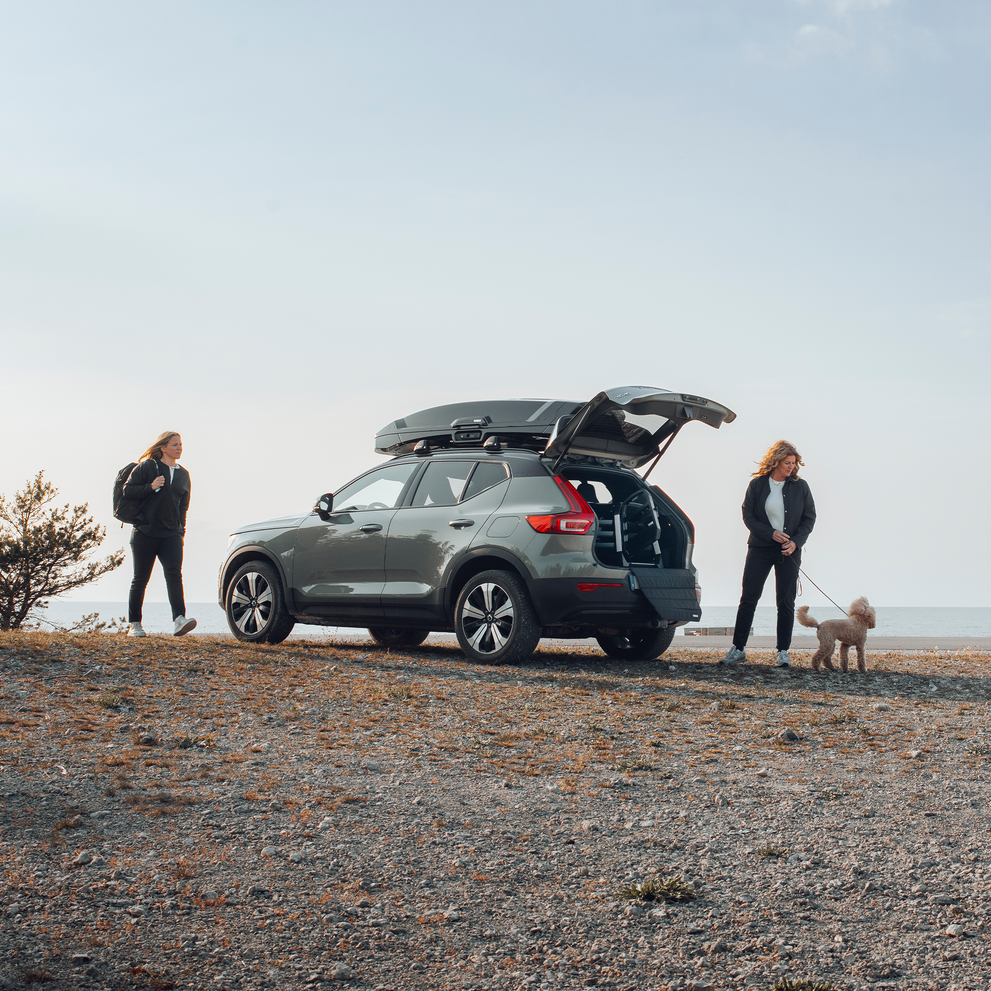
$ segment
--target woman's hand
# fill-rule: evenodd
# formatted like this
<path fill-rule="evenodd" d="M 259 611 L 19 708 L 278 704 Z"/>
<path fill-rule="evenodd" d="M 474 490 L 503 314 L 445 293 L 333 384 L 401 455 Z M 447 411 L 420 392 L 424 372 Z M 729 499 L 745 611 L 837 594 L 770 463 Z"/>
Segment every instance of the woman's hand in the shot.
<path fill-rule="evenodd" d="M 159 475 L 151 482 L 151 486 L 153 490 L 157 490 L 163 487 L 165 483 L 164 475 Z"/>
<path fill-rule="evenodd" d="M 797 549 L 797 545 L 790 538 L 782 545 L 781 550 L 783 556 L 789 556 Z"/>
<path fill-rule="evenodd" d="M 785 533 L 776 529 L 773 533 L 773 539 L 777 542 L 781 544 L 785 544 L 789 542 L 791 538 Z"/>

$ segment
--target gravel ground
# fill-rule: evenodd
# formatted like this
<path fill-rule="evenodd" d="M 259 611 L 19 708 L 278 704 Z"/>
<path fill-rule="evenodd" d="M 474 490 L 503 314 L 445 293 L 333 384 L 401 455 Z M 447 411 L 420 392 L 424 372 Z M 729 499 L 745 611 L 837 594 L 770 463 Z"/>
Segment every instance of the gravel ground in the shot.
<path fill-rule="evenodd" d="M 785 987 L 975 990 L 988 988 L 991 887 L 988 848 L 991 746 L 987 652 L 868 653 L 868 675 L 814 674 L 807 666 L 774 670 L 771 652 L 754 651 L 746 668 L 720 669 L 717 650 L 679 647 L 652 663 L 610 662 L 596 650 L 542 650 L 520 668 L 486 668 L 445 646 L 410 652 L 302 641 L 254 649 L 218 639 L 22 634 L 0 634 L 0 988 L 304 988 L 326 983 L 365 989 L 617 988 L 689 991 Z"/>

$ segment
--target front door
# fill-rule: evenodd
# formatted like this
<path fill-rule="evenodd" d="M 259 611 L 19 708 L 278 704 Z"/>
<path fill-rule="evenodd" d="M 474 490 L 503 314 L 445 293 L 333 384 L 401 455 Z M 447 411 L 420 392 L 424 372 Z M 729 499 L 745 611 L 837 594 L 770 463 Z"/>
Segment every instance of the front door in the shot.
<path fill-rule="evenodd" d="M 382 613 L 381 598 L 385 582 L 386 540 L 390 525 L 412 475 L 419 466 L 413 462 L 384 466 L 368 473 L 335 494 L 333 512 L 326 521 L 315 513 L 306 519 L 297 530 L 293 564 L 293 594 L 300 613 L 345 625 L 361 626 L 381 625 Z"/>

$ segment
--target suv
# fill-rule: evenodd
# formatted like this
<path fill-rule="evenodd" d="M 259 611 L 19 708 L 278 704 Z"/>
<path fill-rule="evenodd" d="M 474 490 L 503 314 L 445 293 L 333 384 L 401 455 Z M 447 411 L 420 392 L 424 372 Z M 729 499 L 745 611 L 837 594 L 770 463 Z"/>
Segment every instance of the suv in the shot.
<path fill-rule="evenodd" d="M 473 402 L 432 408 L 390 423 L 376 437 L 376 451 L 392 458 L 336 491 L 320 497 L 311 511 L 243 527 L 231 535 L 228 554 L 219 574 L 219 598 L 234 636 L 243 641 L 277 643 L 286 638 L 296 623 L 367 628 L 377 643 L 395 647 L 416 647 L 433 631 L 454 631 L 464 653 L 477 662 L 512 663 L 531 655 L 541 637 L 594 638 L 609 657 L 655 659 L 669 647 L 677 626 L 701 619 L 700 594 L 692 561 L 694 525 L 671 499 L 644 479 L 684 425 L 695 420 L 717 427 L 736 418 L 733 411 L 703 398 L 649 387 L 626 387 L 603 392 L 586 404 L 548 400 Z M 651 463 L 643 476 L 633 470 Z"/>

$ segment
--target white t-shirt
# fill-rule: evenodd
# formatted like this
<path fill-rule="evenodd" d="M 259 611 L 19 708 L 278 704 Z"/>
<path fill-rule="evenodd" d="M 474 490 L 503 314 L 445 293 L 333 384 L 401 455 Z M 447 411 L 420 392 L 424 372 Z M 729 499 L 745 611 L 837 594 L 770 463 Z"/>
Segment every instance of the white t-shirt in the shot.
<path fill-rule="evenodd" d="M 785 513 L 783 501 L 783 493 L 784 481 L 776 481 L 769 477 L 770 491 L 765 504 L 765 510 L 773 529 L 784 532 L 785 520 Z"/>

